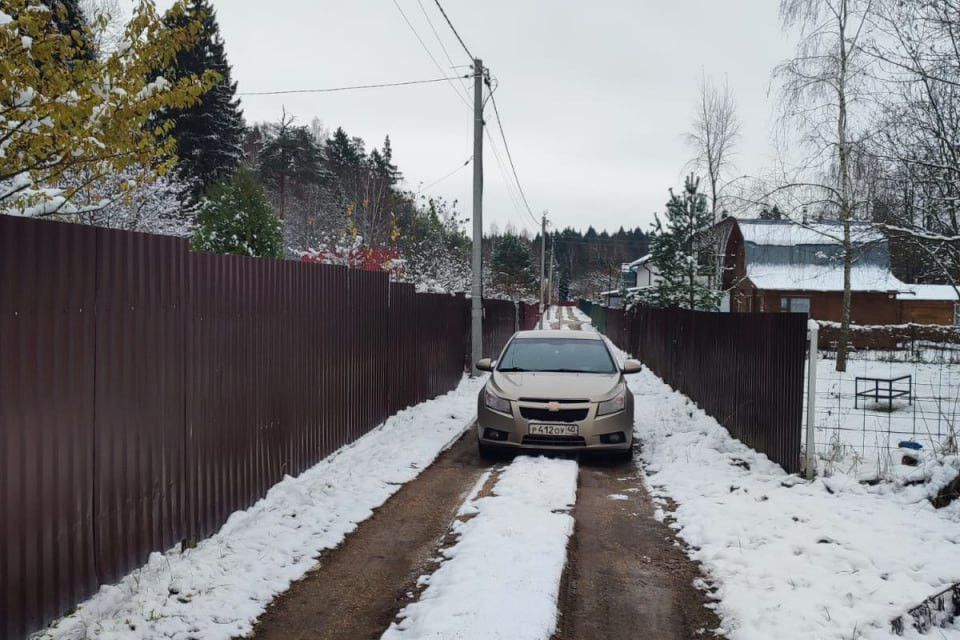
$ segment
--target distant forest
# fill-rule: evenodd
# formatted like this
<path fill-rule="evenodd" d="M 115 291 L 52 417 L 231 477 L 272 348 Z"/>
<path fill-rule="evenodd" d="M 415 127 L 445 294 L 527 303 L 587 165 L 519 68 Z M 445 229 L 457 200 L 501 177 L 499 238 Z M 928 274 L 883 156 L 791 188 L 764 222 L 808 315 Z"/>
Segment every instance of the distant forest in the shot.
<path fill-rule="evenodd" d="M 652 235 L 638 227 L 628 231 L 622 227 L 613 233 L 590 226 L 585 232 L 569 227 L 548 234 L 546 243 L 547 261 L 553 254 L 554 264 L 554 281 L 562 298 L 595 297 L 598 292 L 618 288 L 621 265 L 648 254 Z M 496 262 L 493 258 L 493 248 L 510 233 L 500 233 L 495 229 L 484 240 L 485 264 L 496 268 Z M 541 238 L 539 233 L 532 237 L 521 236 L 529 245 L 535 273 L 539 273 Z M 490 284 L 496 293 L 496 278 Z M 536 289 L 539 283 L 533 283 L 532 289 Z"/>

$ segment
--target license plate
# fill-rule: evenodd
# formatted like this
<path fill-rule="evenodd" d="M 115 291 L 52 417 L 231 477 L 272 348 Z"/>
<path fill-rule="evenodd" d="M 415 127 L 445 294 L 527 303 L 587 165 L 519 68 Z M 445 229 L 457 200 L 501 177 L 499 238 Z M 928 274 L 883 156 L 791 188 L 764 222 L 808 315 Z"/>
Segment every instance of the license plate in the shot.
<path fill-rule="evenodd" d="M 561 436 L 577 436 L 579 433 L 579 427 L 575 424 L 566 424 L 562 425 L 552 424 L 531 424 L 529 427 L 529 434 L 534 435 Z"/>

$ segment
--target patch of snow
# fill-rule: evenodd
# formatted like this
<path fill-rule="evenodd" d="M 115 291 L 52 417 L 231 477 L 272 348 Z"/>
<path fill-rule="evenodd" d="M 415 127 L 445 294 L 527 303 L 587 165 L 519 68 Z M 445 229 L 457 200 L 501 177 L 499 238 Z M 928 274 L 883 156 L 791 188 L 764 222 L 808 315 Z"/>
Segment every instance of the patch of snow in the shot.
<path fill-rule="evenodd" d="M 642 440 L 647 482 L 654 497 L 671 497 L 677 505 L 672 524 L 691 558 L 701 563 L 717 591 L 717 609 L 725 633 L 731 640 L 890 638 L 890 621 L 960 578 L 960 507 L 936 511 L 922 495 L 891 491 L 889 486 L 866 487 L 843 473 L 805 483 L 732 437 L 722 426 L 646 370 L 628 380 L 636 396 L 636 436 Z"/>
<path fill-rule="evenodd" d="M 950 285 L 910 284 L 906 284 L 907 290 L 898 293 L 897 298 L 901 300 L 936 301 L 958 301 L 957 289 Z"/>
<path fill-rule="evenodd" d="M 806 264 L 800 265 L 791 265 L 764 263 L 749 263 L 747 267 L 747 276 L 758 289 L 767 290 L 795 290 L 824 292 L 843 291 L 843 266 Z M 852 266 L 851 275 L 851 291 L 899 292 L 908 290 L 910 286 L 897 279 L 888 269 L 868 264 L 861 264 Z"/>
<path fill-rule="evenodd" d="M 575 523 L 569 512 L 575 501 L 578 469 L 575 461 L 543 458 L 518 457 L 503 472 L 494 488 L 492 495 L 472 500 L 473 518 L 455 521 L 454 530 L 459 542 L 443 553 L 446 559 L 427 581 L 428 585 L 419 600 L 401 610 L 399 623 L 395 623 L 381 636 L 385 640 L 423 639 L 427 638 L 471 640 L 548 640 L 556 628 L 559 585 L 566 557 L 566 545 Z"/>
<path fill-rule="evenodd" d="M 811 223 L 804 225 L 790 221 L 768 221 L 753 219 L 738 219 L 738 224 L 745 241 L 759 245 L 776 246 L 819 245 L 841 245 L 843 231 L 839 223 Z M 855 223 L 851 227 L 851 237 L 854 243 L 878 242 L 885 240 L 883 235 L 875 226 Z"/>
<path fill-rule="evenodd" d="M 396 414 L 379 427 L 342 448 L 296 478 L 287 477 L 270 489 L 267 496 L 245 511 L 234 512 L 219 532 L 183 553 L 177 547 L 165 553 L 152 553 L 146 565 L 126 576 L 117 584 L 104 586 L 92 598 L 78 606 L 75 612 L 33 636 L 35 640 L 77 640 L 90 637 L 143 639 L 150 638 L 202 638 L 206 640 L 226 640 L 247 633 L 270 601 L 314 566 L 316 556 L 323 550 L 335 547 L 405 483 L 413 479 L 461 435 L 475 414 L 476 395 L 485 378 L 464 379 L 455 391 Z"/>
<path fill-rule="evenodd" d="M 607 496 L 609 500 L 623 501 L 631 499 L 627 495 L 623 494 L 611 494 Z"/>

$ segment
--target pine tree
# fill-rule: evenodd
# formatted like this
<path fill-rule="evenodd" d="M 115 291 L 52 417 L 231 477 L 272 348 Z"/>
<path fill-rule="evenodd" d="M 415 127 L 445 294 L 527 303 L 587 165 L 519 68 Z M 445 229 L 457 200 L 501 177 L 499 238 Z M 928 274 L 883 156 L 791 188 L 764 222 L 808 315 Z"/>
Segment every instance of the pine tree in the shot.
<path fill-rule="evenodd" d="M 519 236 L 508 234 L 498 239 L 494 244 L 491 255 L 491 267 L 494 285 L 513 299 L 518 299 L 533 292 L 536 282 L 533 253 L 528 242 Z"/>
<path fill-rule="evenodd" d="M 199 225 L 191 241 L 191 247 L 196 251 L 230 254 L 258 257 L 281 258 L 283 254 L 282 228 L 265 194 L 252 173 L 244 167 L 240 167 L 229 179 L 212 187 L 200 206 Z"/>
<path fill-rule="evenodd" d="M 656 233 L 652 245 L 652 261 L 659 271 L 660 282 L 651 290 L 640 289 L 636 302 L 662 307 L 675 307 L 700 310 L 717 310 L 722 293 L 710 287 L 709 282 L 715 270 L 709 242 L 701 243 L 704 232 L 713 225 L 713 215 L 708 211 L 706 195 L 699 192 L 699 179 L 691 175 L 686 179 L 683 194 L 678 196 L 671 190 L 664 221 L 656 215 L 655 224 Z"/>
<path fill-rule="evenodd" d="M 236 92 L 236 83 L 231 80 L 231 68 L 227 60 L 215 13 L 208 0 L 191 0 L 186 15 L 168 14 L 166 21 L 172 25 L 198 19 L 202 24 L 197 44 L 178 53 L 173 65 L 165 74 L 168 80 L 201 75 L 206 71 L 215 71 L 221 79 L 205 94 L 200 102 L 189 108 L 171 111 L 169 115 L 174 123 L 173 134 L 177 141 L 180 175 L 194 185 L 193 196 L 198 199 L 207 189 L 232 174 L 243 158 L 244 122 Z"/>
<path fill-rule="evenodd" d="M 364 158 L 362 143 L 358 150 L 355 139 L 349 138 L 342 127 L 338 127 L 326 144 L 324 150 L 324 154 L 328 168 L 340 181 L 344 180 L 349 172 L 355 172 L 361 165 Z"/>
<path fill-rule="evenodd" d="M 306 126 L 293 126 L 293 119 L 284 114 L 280 122 L 267 129 L 265 142 L 258 153 L 257 171 L 260 178 L 277 197 L 279 209 L 279 218 L 285 219 L 288 199 L 291 191 L 310 185 L 321 185 L 329 175 L 322 166 L 322 151 L 317 144 L 311 131 Z"/>

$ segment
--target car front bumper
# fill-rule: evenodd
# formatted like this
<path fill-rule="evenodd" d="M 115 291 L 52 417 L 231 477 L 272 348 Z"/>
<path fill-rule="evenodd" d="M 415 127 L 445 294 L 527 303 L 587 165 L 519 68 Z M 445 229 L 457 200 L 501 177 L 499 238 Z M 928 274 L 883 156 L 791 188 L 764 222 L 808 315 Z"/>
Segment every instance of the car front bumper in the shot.
<path fill-rule="evenodd" d="M 624 410 L 605 416 L 596 417 L 597 403 L 563 404 L 565 410 L 586 409 L 586 416 L 581 420 L 564 422 L 553 419 L 544 410 L 546 405 L 542 403 L 511 401 L 511 415 L 492 410 L 484 404 L 482 391 L 478 400 L 477 434 L 479 442 L 486 446 L 516 450 L 622 452 L 632 447 L 633 415 L 633 398 L 631 394 L 627 395 Z M 546 424 L 562 426 L 570 424 L 577 424 L 577 435 L 558 437 L 531 435 L 530 424 Z M 527 417 L 532 413 L 538 417 Z"/>

